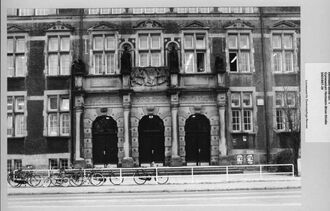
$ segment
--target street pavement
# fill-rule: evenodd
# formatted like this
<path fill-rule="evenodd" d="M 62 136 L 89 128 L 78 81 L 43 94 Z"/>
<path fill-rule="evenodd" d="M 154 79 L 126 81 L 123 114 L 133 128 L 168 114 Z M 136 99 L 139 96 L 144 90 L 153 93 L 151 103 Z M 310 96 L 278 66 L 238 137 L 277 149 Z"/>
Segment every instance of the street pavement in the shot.
<path fill-rule="evenodd" d="M 217 191 L 240 190 L 260 190 L 283 189 L 297 189 L 301 188 L 301 177 L 296 177 L 284 175 L 250 175 L 242 174 L 240 175 L 204 175 L 191 177 L 187 176 L 170 177 L 170 178 L 167 184 L 161 185 L 157 184 L 155 180 L 148 181 L 143 185 L 139 185 L 135 184 L 132 177 L 124 178 L 124 182 L 120 185 L 112 185 L 108 180 L 103 186 L 97 186 L 85 185 L 78 187 L 38 187 L 34 188 L 26 186 L 15 188 L 8 186 L 8 195 L 20 195 L 43 194 L 66 194 L 89 193 L 129 193 L 160 192 L 184 192 Z"/>

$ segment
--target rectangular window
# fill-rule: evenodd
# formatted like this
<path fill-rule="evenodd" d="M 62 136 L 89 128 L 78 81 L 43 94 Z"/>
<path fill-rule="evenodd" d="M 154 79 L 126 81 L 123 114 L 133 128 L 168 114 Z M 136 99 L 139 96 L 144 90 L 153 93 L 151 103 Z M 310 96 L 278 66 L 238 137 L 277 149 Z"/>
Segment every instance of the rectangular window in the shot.
<path fill-rule="evenodd" d="M 8 96 L 7 99 L 7 136 L 12 137 L 21 137 L 26 135 L 26 120 L 24 112 L 25 112 L 25 97 L 23 96 Z"/>
<path fill-rule="evenodd" d="M 206 53 L 206 34 L 204 33 L 197 33 L 189 34 L 191 33 L 187 34 L 184 34 L 184 51 L 185 73 L 199 73 L 206 72 L 206 60 L 207 62 Z"/>
<path fill-rule="evenodd" d="M 283 112 L 281 109 L 276 109 L 276 124 L 277 130 L 283 130 L 284 128 Z"/>
<path fill-rule="evenodd" d="M 58 163 L 57 159 L 49 159 L 49 169 L 58 169 Z"/>
<path fill-rule="evenodd" d="M 230 52 L 229 55 L 230 67 L 230 71 L 232 72 L 236 72 L 238 71 L 237 64 L 238 64 L 237 59 L 237 53 L 235 52 Z"/>
<path fill-rule="evenodd" d="M 107 9 L 103 8 L 102 8 L 100 12 L 102 14 L 111 14 L 111 9 L 105 8 Z"/>
<path fill-rule="evenodd" d="M 26 53 L 26 41 L 25 37 L 19 36 L 8 36 L 7 39 L 7 69 L 8 77 L 24 77 L 26 73 L 27 69 L 25 51 Z"/>
<path fill-rule="evenodd" d="M 293 72 L 294 70 L 294 52 L 295 54 L 293 39 L 293 34 L 273 34 L 272 37 L 272 42 L 273 54 L 272 61 L 273 71 L 276 73 L 284 73 Z"/>
<path fill-rule="evenodd" d="M 19 9 L 19 16 L 33 16 L 34 14 L 34 9 Z"/>
<path fill-rule="evenodd" d="M 105 49 L 108 50 L 115 50 L 115 37 L 113 36 L 106 36 L 105 39 L 105 45 L 106 43 Z"/>
<path fill-rule="evenodd" d="M 48 96 L 48 101 L 47 120 L 48 136 L 66 136 L 70 135 L 70 101 L 68 96 L 66 95 L 52 95 Z"/>
<path fill-rule="evenodd" d="M 154 49 L 159 49 L 160 47 L 160 36 L 158 35 L 151 35 L 151 48 Z"/>
<path fill-rule="evenodd" d="M 253 109 L 252 96 L 252 92 L 232 92 L 231 95 L 231 100 L 232 120 L 231 118 L 232 124 L 232 131 L 235 132 L 249 132 L 253 131 Z"/>
<path fill-rule="evenodd" d="M 22 169 L 22 160 L 20 159 L 14 159 L 14 168 L 15 170 L 19 170 Z"/>
<path fill-rule="evenodd" d="M 247 35 L 241 34 L 240 37 L 240 48 L 243 49 L 248 49 L 250 48 L 249 41 L 249 35 Z"/>
<path fill-rule="evenodd" d="M 96 53 L 92 56 L 94 57 L 93 61 L 94 59 L 94 66 L 95 74 L 103 74 L 104 72 L 103 73 L 102 60 L 102 54 L 96 54 Z"/>
<path fill-rule="evenodd" d="M 112 8 L 112 14 L 120 14 L 124 12 L 125 11 L 121 8 Z"/>
<path fill-rule="evenodd" d="M 276 91 L 275 94 L 275 104 L 276 110 L 275 108 L 276 124 L 276 129 L 279 130 L 284 130 L 289 131 L 295 129 L 295 128 L 299 123 L 297 117 L 297 112 L 296 97 L 297 93 L 294 91 Z"/>
<path fill-rule="evenodd" d="M 148 66 L 148 53 L 139 53 L 139 65 L 140 67 L 144 67 Z"/>
<path fill-rule="evenodd" d="M 7 172 L 9 172 L 13 170 L 12 161 L 13 160 L 8 159 L 7 162 Z"/>
<path fill-rule="evenodd" d="M 145 67 L 149 66 L 158 67 L 162 65 L 161 42 L 161 34 L 140 34 L 138 35 L 139 45 L 139 53 L 138 51 L 139 65 L 141 67 Z"/>
<path fill-rule="evenodd" d="M 106 68 L 106 74 L 114 74 L 115 72 L 115 54 L 113 53 L 108 53 L 104 56 L 106 56 L 106 64 L 105 62 Z"/>
<path fill-rule="evenodd" d="M 89 9 L 88 12 L 88 14 L 99 14 L 99 9 Z"/>
<path fill-rule="evenodd" d="M 240 57 L 240 68 L 241 72 L 250 72 L 250 61 L 249 63 L 250 59 L 250 53 L 248 52 L 241 52 Z"/>
<path fill-rule="evenodd" d="M 139 49 L 148 49 L 148 36 L 146 35 L 140 35 L 139 38 Z"/>
<path fill-rule="evenodd" d="M 161 61 L 161 57 L 160 53 L 151 53 L 151 66 L 155 66 L 156 67 L 160 66 Z"/>
<path fill-rule="evenodd" d="M 250 57 L 251 52 L 250 49 L 250 35 L 248 34 L 242 34 L 238 33 L 236 34 L 229 34 L 227 43 L 229 51 L 229 66 L 230 72 L 251 72 L 250 62 L 251 58 Z"/>
<path fill-rule="evenodd" d="M 69 165 L 68 164 L 68 159 L 59 159 L 60 167 L 62 169 L 68 169 Z"/>
<path fill-rule="evenodd" d="M 70 37 L 68 36 L 63 36 L 57 35 L 59 36 L 49 36 L 48 39 L 48 75 L 50 76 L 65 75 L 69 75 L 70 73 L 71 60 L 70 51 Z"/>

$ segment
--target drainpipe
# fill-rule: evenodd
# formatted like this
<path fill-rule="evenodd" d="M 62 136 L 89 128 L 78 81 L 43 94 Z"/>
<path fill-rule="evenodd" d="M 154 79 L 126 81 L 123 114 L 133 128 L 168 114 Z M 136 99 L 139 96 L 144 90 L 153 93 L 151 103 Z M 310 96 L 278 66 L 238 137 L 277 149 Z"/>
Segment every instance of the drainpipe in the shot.
<path fill-rule="evenodd" d="M 261 37 L 261 41 L 262 61 L 263 82 L 264 102 L 264 116 L 265 126 L 264 126 L 266 137 L 265 136 L 266 146 L 266 159 L 267 165 L 270 161 L 270 157 L 269 130 L 270 126 L 269 128 L 268 110 L 267 91 L 267 80 L 266 65 L 265 54 L 264 33 L 263 14 L 263 7 L 259 7 L 259 12 Z"/>

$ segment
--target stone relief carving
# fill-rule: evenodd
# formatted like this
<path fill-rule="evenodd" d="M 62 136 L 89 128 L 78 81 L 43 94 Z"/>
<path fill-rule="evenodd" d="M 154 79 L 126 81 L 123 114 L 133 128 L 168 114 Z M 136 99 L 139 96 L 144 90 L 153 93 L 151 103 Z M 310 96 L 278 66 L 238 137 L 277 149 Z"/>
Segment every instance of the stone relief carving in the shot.
<path fill-rule="evenodd" d="M 168 77 L 169 75 L 167 69 L 162 67 L 146 67 L 144 68 L 134 68 L 131 74 L 131 84 L 133 87 L 136 86 L 144 86 L 151 87 L 158 86 L 164 84 L 168 82 Z"/>

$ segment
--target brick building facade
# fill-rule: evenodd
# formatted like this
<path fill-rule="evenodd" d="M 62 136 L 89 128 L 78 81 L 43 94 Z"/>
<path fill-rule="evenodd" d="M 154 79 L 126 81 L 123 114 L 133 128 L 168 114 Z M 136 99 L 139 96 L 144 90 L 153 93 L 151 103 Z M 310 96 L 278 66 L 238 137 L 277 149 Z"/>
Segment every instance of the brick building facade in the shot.
<path fill-rule="evenodd" d="M 296 109 L 295 117 L 299 120 L 300 46 L 300 9 L 296 7 L 268 7 L 264 8 L 250 7 L 210 7 L 206 8 L 127 8 L 103 9 L 8 9 L 7 51 L 8 75 L 8 140 L 8 168 L 32 165 L 39 167 L 66 167 L 77 161 L 93 165 L 136 166 L 154 161 L 163 165 L 208 165 L 265 163 L 269 162 L 271 155 L 286 148 L 288 124 L 282 107 L 287 106 Z"/>

